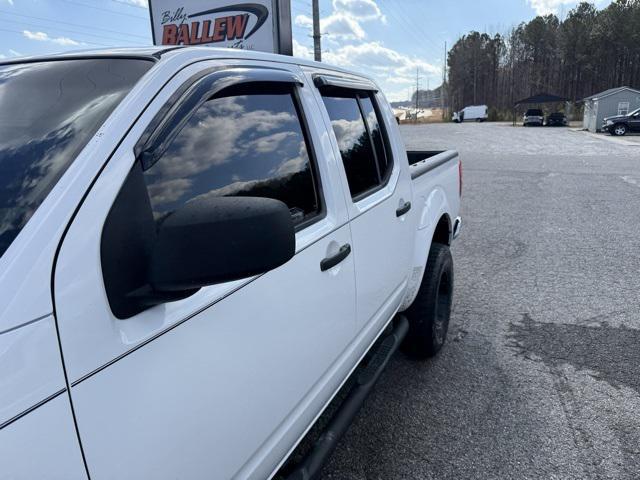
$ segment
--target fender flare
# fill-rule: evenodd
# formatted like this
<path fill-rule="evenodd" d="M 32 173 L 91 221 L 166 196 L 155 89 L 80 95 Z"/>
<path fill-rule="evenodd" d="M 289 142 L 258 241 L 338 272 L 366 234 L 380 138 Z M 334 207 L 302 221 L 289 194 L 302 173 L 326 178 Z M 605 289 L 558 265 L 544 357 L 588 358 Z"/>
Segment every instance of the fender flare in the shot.
<path fill-rule="evenodd" d="M 449 244 L 452 236 L 452 220 L 449 214 L 450 210 L 446 195 L 444 191 L 441 187 L 436 187 L 427 198 L 421 197 L 420 201 L 421 211 L 417 229 L 415 233 L 416 237 L 412 259 L 412 268 L 408 280 L 405 295 L 399 308 L 400 312 L 406 310 L 413 302 L 417 294 L 423 278 L 427 260 L 436 228 L 442 218 L 446 218 L 448 224 L 449 236 Z"/>

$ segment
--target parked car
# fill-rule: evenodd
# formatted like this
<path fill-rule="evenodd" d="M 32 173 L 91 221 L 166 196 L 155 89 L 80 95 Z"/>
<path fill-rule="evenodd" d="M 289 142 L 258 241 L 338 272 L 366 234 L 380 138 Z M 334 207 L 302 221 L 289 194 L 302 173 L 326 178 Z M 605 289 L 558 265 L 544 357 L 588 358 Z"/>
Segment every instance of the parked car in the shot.
<path fill-rule="evenodd" d="M 542 110 L 538 109 L 528 109 L 524 115 L 523 120 L 523 126 L 542 126 L 544 123 L 544 114 Z"/>
<path fill-rule="evenodd" d="M 435 355 L 445 344 L 453 293 L 453 264 L 450 245 L 460 231 L 461 164 L 456 151 L 424 152 L 406 151 L 390 106 L 371 79 L 323 64 L 257 52 L 199 47 L 155 48 L 80 53 L 0 62 L 0 315 L 0 476 L 4 478 L 272 478 L 343 384 L 355 385 L 317 445 L 293 471 L 300 479 L 313 477 L 398 346 L 417 359 Z M 345 383 L 355 370 L 358 381 Z"/>
<path fill-rule="evenodd" d="M 545 122 L 545 126 L 565 126 L 568 124 L 567 119 L 564 113 L 560 112 L 555 112 L 548 115 Z"/>
<path fill-rule="evenodd" d="M 485 105 L 478 106 L 469 106 L 464 108 L 458 112 L 454 112 L 452 118 L 453 122 L 460 123 L 466 121 L 471 121 L 482 122 L 488 119 L 488 107 Z"/>
<path fill-rule="evenodd" d="M 640 132 L 640 109 L 631 112 L 626 115 L 621 115 L 609 117 L 605 117 L 602 127 L 602 131 L 606 131 L 615 136 L 623 136 L 630 132 Z"/>

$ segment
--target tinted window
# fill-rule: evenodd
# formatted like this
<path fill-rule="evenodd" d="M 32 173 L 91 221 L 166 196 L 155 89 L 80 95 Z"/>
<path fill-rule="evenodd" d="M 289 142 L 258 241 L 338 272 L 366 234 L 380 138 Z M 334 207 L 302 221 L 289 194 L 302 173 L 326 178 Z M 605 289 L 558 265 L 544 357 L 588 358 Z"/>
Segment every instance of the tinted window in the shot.
<path fill-rule="evenodd" d="M 341 154 L 351 194 L 354 197 L 380 184 L 380 179 L 371 142 L 366 128 L 357 97 L 353 96 L 322 96 L 338 143 Z"/>
<path fill-rule="evenodd" d="M 543 116 L 543 114 L 542 110 L 538 109 L 530 109 L 526 111 L 526 116 Z"/>
<path fill-rule="evenodd" d="M 144 172 L 155 217 L 158 221 L 191 200 L 212 196 L 253 196 L 273 198 L 283 201 L 290 209 L 295 222 L 299 222 L 316 215 L 320 208 L 307 144 L 291 88 L 265 87 L 253 91 L 235 90 L 207 101 L 188 121 L 156 164 Z"/>
<path fill-rule="evenodd" d="M 383 180 L 390 172 L 392 164 L 387 157 L 387 150 L 385 146 L 385 140 L 382 129 L 378 120 L 377 114 L 370 96 L 361 96 L 361 102 L 363 113 L 366 119 L 373 143 L 381 177 Z"/>
<path fill-rule="evenodd" d="M 154 63 L 145 60 L 103 58 L 88 60 L 71 60 L 16 64 L 0 66 L 0 257 L 3 254 L 74 159 L 117 105 L 137 81 Z"/>

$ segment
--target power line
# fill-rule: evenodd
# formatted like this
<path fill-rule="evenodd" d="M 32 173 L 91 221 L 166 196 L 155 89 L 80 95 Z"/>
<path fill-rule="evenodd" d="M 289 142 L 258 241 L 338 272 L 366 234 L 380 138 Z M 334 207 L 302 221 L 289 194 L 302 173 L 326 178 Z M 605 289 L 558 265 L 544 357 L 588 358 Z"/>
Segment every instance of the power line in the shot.
<path fill-rule="evenodd" d="M 24 32 L 22 31 L 3 28 L 0 27 L 0 31 L 8 32 L 13 33 L 17 33 L 23 36 L 24 36 Z M 101 43 L 84 41 L 82 43 L 99 46 L 107 47 L 114 46 Z M 56 40 L 54 39 L 48 39 L 51 40 Z"/>
<path fill-rule="evenodd" d="M 22 25 L 39 28 L 43 28 L 43 27 L 49 31 L 60 32 L 64 35 L 67 34 L 71 34 L 87 36 L 119 42 L 122 42 L 122 38 L 118 38 L 102 35 L 92 34 L 79 31 L 75 30 L 65 29 L 58 28 L 40 24 L 36 24 L 20 20 L 19 23 Z M 10 22 L 15 25 L 20 26 L 15 22 L 8 20 L 0 19 L 0 21 L 5 22 Z M 138 45 L 143 45 L 142 43 L 138 43 Z"/>
<path fill-rule="evenodd" d="M 107 12 L 113 14 L 135 18 L 141 19 L 148 20 L 148 17 L 146 16 L 137 15 L 120 12 L 109 9 L 104 8 L 79 2 L 72 0 L 61 0 L 67 3 L 80 6 L 97 10 Z"/>
<path fill-rule="evenodd" d="M 401 10 L 396 11 L 392 8 L 388 8 L 388 10 L 391 14 L 399 23 L 403 23 L 407 28 L 407 31 L 404 33 L 409 33 L 420 44 L 422 44 L 426 41 L 430 43 L 433 48 L 438 52 L 441 48 L 428 36 L 424 33 L 424 29 L 416 25 L 413 21 L 412 17 L 410 16 L 405 17 L 405 16 Z M 421 35 L 416 34 L 420 31 Z M 388 5 L 385 0 L 385 5 L 389 6 Z"/>
<path fill-rule="evenodd" d="M 93 30 L 98 30 L 116 34 L 128 36 L 141 38 L 147 40 L 150 38 L 147 36 L 133 34 L 120 31 L 112 30 L 94 26 L 88 27 L 85 25 L 69 22 L 58 20 L 53 20 L 41 17 L 30 15 L 21 14 L 15 13 L 0 9 L 0 13 L 5 14 L 26 18 L 34 19 L 48 22 L 68 25 L 81 28 L 90 28 Z"/>
<path fill-rule="evenodd" d="M 112 0 L 113 2 L 131 7 L 146 10 L 148 10 L 148 8 L 140 5 L 134 4 L 129 1 L 123 0 Z"/>

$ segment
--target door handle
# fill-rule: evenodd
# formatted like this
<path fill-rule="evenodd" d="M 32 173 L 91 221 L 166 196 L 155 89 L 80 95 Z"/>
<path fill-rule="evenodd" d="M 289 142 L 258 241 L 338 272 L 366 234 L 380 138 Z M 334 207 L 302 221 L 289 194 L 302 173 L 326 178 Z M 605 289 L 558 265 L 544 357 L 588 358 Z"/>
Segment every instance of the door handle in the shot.
<path fill-rule="evenodd" d="M 403 206 L 399 207 L 396 211 L 396 216 L 399 217 L 407 213 L 411 208 L 411 202 L 409 201 L 407 201 Z"/>
<path fill-rule="evenodd" d="M 320 267 L 322 272 L 328 270 L 337 265 L 341 262 L 350 254 L 351 250 L 351 246 L 347 243 L 340 248 L 336 254 L 327 257 L 320 262 Z"/>

